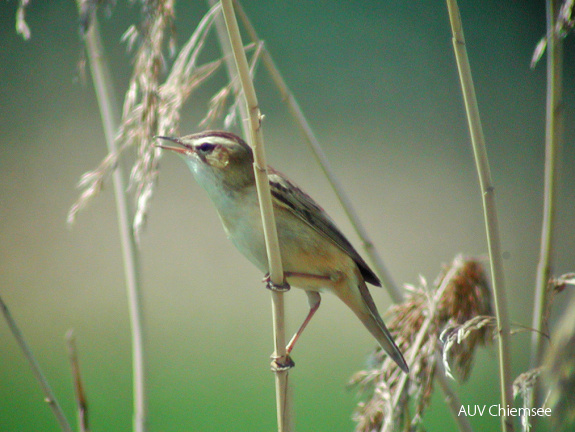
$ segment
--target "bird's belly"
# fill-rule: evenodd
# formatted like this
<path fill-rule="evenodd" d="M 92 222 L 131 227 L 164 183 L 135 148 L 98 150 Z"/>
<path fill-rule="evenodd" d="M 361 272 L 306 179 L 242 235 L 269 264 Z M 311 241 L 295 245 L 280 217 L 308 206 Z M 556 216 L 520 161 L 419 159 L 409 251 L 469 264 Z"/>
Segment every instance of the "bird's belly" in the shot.
<path fill-rule="evenodd" d="M 282 209 L 276 209 L 276 221 L 281 254 L 284 270 L 287 274 L 288 283 L 299 288 L 318 291 L 324 288 L 329 288 L 348 274 L 352 274 L 354 264 L 352 259 L 336 245 L 307 224 L 302 221 L 292 214 Z M 226 218 L 222 217 L 223 224 L 230 239 L 239 251 L 259 269 L 265 274 L 269 271 L 267 256 L 260 213 L 257 206 L 254 211 L 246 211 L 244 206 L 242 212 Z"/>

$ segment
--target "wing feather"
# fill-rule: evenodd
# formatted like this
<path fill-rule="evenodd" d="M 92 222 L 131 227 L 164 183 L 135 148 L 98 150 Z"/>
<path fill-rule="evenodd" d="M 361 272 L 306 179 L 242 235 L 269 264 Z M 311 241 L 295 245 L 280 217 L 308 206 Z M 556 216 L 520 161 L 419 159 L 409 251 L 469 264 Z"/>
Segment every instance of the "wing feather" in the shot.
<path fill-rule="evenodd" d="M 339 230 L 331 219 L 327 214 L 310 196 L 305 193 L 296 185 L 280 173 L 269 167 L 268 174 L 272 196 L 282 205 L 293 213 L 319 233 L 325 236 L 339 247 L 352 258 L 357 265 L 365 281 L 376 286 L 382 286 L 378 278 L 347 239 Z"/>

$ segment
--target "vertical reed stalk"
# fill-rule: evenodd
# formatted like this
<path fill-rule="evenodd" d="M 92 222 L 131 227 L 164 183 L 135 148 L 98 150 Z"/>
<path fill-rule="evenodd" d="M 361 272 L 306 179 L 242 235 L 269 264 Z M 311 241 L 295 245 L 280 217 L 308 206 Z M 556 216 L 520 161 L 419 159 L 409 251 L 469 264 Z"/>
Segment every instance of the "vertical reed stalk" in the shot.
<path fill-rule="evenodd" d="M 22 350 L 25 357 L 28 361 L 36 378 L 40 385 L 45 398 L 45 402 L 48 404 L 60 426 L 61 432 L 72 432 L 70 425 L 59 404 L 35 357 L 25 340 L 21 332 L 4 301 L 0 295 L 0 308 L 13 335 Z"/>
<path fill-rule="evenodd" d="M 510 340 L 510 328 L 507 308 L 497 215 L 496 211 L 494 191 L 477 102 L 465 42 L 459 10 L 456 0 L 447 0 L 450 22 L 453 35 L 453 44 L 465 106 L 482 196 L 493 289 L 498 331 L 499 362 L 501 403 L 503 407 L 513 406 L 511 371 Z M 515 429 L 512 418 L 505 415 L 501 419 L 503 432 L 511 432 Z"/>
<path fill-rule="evenodd" d="M 546 331 L 544 322 L 547 306 L 547 288 L 552 269 L 553 235 L 556 203 L 557 153 L 561 145 L 563 128 L 562 77 L 562 42 L 555 29 L 556 23 L 557 2 L 553 0 L 546 0 L 547 59 L 547 82 L 546 115 L 545 154 L 544 181 L 544 200 L 542 230 L 540 244 L 540 252 L 536 278 L 534 307 L 532 324 L 531 349 L 530 368 L 536 368 L 541 366 L 543 354 L 543 335 Z M 539 393 L 536 389 L 532 394 L 531 406 L 535 406 L 539 403 L 538 398 Z"/>
<path fill-rule="evenodd" d="M 284 276 L 270 191 L 265 154 L 263 143 L 263 133 L 261 125 L 262 117 L 259 107 L 255 90 L 250 76 L 249 69 L 233 5 L 231 0 L 221 0 L 222 7 L 230 41 L 246 102 L 249 119 L 250 132 L 249 141 L 254 151 L 254 169 L 263 225 L 269 265 L 270 279 L 274 285 L 279 286 L 284 284 Z M 276 387 L 276 401 L 278 425 L 278 432 L 288 432 L 292 430 L 291 408 L 289 388 L 288 371 L 275 369 Z M 274 357 L 280 362 L 285 361 L 286 357 L 284 300 L 282 292 L 272 291 L 274 343 Z"/>
<path fill-rule="evenodd" d="M 124 272 L 127 292 L 132 339 L 133 397 L 133 426 L 134 432 L 145 432 L 147 419 L 146 406 L 144 341 L 144 332 L 140 294 L 139 255 L 131 222 L 131 215 L 126 194 L 126 185 L 122 171 L 117 166 L 113 173 L 113 183 L 124 266 Z M 94 86 L 99 106 L 107 146 L 110 153 L 117 152 L 115 136 L 118 130 L 117 104 L 114 95 L 112 80 L 100 38 L 96 16 L 92 17 L 90 27 L 85 36 L 86 47 Z"/>

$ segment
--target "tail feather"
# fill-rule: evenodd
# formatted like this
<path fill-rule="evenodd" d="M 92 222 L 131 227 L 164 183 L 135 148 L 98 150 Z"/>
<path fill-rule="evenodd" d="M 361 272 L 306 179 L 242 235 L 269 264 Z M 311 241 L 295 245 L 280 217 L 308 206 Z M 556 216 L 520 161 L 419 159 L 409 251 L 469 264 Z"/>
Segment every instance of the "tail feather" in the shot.
<path fill-rule="evenodd" d="M 395 343 L 392 336 L 381 318 L 371 295 L 365 283 L 361 281 L 358 285 L 359 291 L 368 311 L 362 311 L 352 308 L 365 326 L 376 339 L 384 350 L 397 364 L 405 373 L 409 373 L 409 368 L 401 352 Z"/>

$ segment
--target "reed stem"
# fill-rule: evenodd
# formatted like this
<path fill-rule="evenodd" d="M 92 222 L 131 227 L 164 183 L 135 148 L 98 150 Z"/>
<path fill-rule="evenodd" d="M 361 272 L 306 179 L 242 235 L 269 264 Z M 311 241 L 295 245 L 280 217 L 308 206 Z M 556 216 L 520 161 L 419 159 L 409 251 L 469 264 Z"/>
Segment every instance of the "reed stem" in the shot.
<path fill-rule="evenodd" d="M 134 432 L 145 432 L 147 419 L 147 398 L 145 384 L 144 327 L 140 291 L 140 274 L 139 255 L 131 222 L 132 218 L 129 210 L 126 183 L 121 169 L 117 166 L 112 174 L 118 224 L 120 234 L 126 286 L 128 299 L 132 344 L 133 402 L 133 426 Z M 117 150 L 115 136 L 118 130 L 118 123 L 117 104 L 111 76 L 99 33 L 97 20 L 95 14 L 92 18 L 90 27 L 85 36 L 85 41 L 94 87 L 98 102 L 106 141 L 109 152 L 114 154 Z"/>
<path fill-rule="evenodd" d="M 547 53 L 547 81 L 545 155 L 544 180 L 543 216 L 539 259 L 536 276 L 534 305 L 532 325 L 531 348 L 530 369 L 541 367 L 544 350 L 543 335 L 546 331 L 547 289 L 552 270 L 552 259 L 554 235 L 554 226 L 556 202 L 557 158 L 558 150 L 561 146 L 563 127 L 562 76 L 562 41 L 555 31 L 557 4 L 556 0 L 546 0 Z M 531 406 L 539 406 L 540 401 L 539 392 L 537 388 L 532 394 Z"/>
<path fill-rule="evenodd" d="M 279 286 L 284 285 L 284 276 L 271 197 L 263 139 L 262 121 L 263 117 L 260 111 L 254 86 L 249 73 L 249 68 L 232 2 L 232 0 L 221 0 L 222 8 L 228 33 L 247 107 L 250 134 L 246 136 L 254 151 L 254 170 L 261 212 L 269 266 L 269 276 L 272 284 Z M 292 430 L 291 400 L 289 386 L 289 371 L 276 368 L 274 371 L 276 384 L 276 401 L 278 432 L 288 432 Z M 272 300 L 274 343 L 274 359 L 276 363 L 286 363 L 285 318 L 284 296 L 282 292 L 272 291 Z"/>
<path fill-rule="evenodd" d="M 24 337 L 17 324 L 0 295 L 0 308 L 9 328 L 20 347 L 25 357 L 28 361 L 45 397 L 45 401 L 49 406 L 60 426 L 61 432 L 72 432 L 70 425 L 59 404 L 53 392 L 36 359 L 24 338 Z"/>
<path fill-rule="evenodd" d="M 513 402 L 511 372 L 510 339 L 510 327 L 508 315 L 500 243 L 498 223 L 495 202 L 495 189 L 492 182 L 487 154 L 476 97 L 471 71 L 469 63 L 459 9 L 456 0 L 447 0 L 448 9 L 453 38 L 453 44 L 466 111 L 471 139 L 478 175 L 482 197 L 487 240 L 498 330 L 499 366 L 501 401 L 503 407 L 513 407 Z M 503 432 L 512 432 L 514 428 L 513 419 L 504 414 L 501 418 Z"/>

